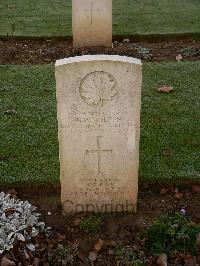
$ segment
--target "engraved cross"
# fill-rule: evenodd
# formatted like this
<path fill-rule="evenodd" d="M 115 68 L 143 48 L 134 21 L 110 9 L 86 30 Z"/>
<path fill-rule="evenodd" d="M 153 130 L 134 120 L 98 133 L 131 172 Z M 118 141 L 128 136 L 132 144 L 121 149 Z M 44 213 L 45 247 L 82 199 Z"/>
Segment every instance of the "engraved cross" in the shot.
<path fill-rule="evenodd" d="M 85 8 L 85 12 L 90 12 L 90 23 L 93 24 L 93 15 L 94 11 L 98 12 L 101 10 L 99 8 L 95 9 L 94 8 L 94 3 L 92 2 L 91 1 L 90 8 L 86 9 L 88 8 Z"/>
<path fill-rule="evenodd" d="M 112 150 L 102 149 L 99 147 L 101 146 L 100 143 L 100 138 L 102 138 L 102 136 L 97 136 L 97 149 L 95 150 L 86 150 L 86 155 L 90 153 L 97 153 L 98 157 L 98 174 L 101 174 L 101 157 L 102 153 L 106 153 L 107 152 L 112 153 Z"/>

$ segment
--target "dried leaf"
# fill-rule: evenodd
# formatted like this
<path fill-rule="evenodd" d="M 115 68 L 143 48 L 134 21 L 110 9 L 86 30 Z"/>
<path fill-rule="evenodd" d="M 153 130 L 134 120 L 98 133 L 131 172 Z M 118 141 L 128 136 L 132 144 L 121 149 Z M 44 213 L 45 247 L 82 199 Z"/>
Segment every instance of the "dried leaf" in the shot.
<path fill-rule="evenodd" d="M 64 258 L 61 262 L 62 266 L 67 266 L 67 260 L 64 260 Z"/>
<path fill-rule="evenodd" d="M 192 190 L 197 193 L 200 193 L 200 186 L 198 185 L 192 185 Z"/>
<path fill-rule="evenodd" d="M 93 262 L 97 259 L 97 253 L 95 252 L 89 252 L 89 259 L 92 263 Z"/>
<path fill-rule="evenodd" d="M 78 252 L 77 255 L 80 260 L 85 261 L 86 255 L 80 252 Z"/>
<path fill-rule="evenodd" d="M 103 241 L 103 245 L 109 246 L 110 247 L 115 247 L 117 245 L 116 241 L 112 240 L 108 240 L 110 241 Z"/>
<path fill-rule="evenodd" d="M 7 110 L 6 109 L 5 114 L 17 114 L 17 111 L 13 109 L 9 110 Z"/>
<path fill-rule="evenodd" d="M 115 255 L 115 251 L 113 249 L 109 249 L 108 251 L 108 255 L 113 256 Z"/>
<path fill-rule="evenodd" d="M 17 265 L 12 261 L 10 260 L 5 257 L 3 257 L 1 261 L 1 266 L 10 266 Z"/>
<path fill-rule="evenodd" d="M 160 255 L 157 260 L 157 264 L 160 266 L 167 266 L 167 255 L 164 253 L 160 254 Z"/>
<path fill-rule="evenodd" d="M 29 261 L 30 257 L 27 251 L 24 249 L 24 254 L 27 261 L 28 259 Z"/>
<path fill-rule="evenodd" d="M 183 58 L 181 54 L 178 54 L 176 57 L 176 61 L 180 62 Z"/>
<path fill-rule="evenodd" d="M 181 199 L 183 197 L 183 193 L 178 192 L 176 193 L 175 194 L 175 198 L 177 199 Z"/>
<path fill-rule="evenodd" d="M 99 239 L 96 243 L 94 247 L 95 251 L 97 251 L 97 252 L 101 250 L 102 246 L 104 241 L 100 239 Z"/>
<path fill-rule="evenodd" d="M 179 192 L 179 190 L 177 188 L 174 190 L 175 194 L 176 195 L 174 195 L 176 199 L 179 199 L 183 197 L 183 193 Z"/>
<path fill-rule="evenodd" d="M 35 259 L 34 257 L 33 266 L 39 266 L 40 264 L 40 259 L 36 257 Z"/>
<path fill-rule="evenodd" d="M 193 257 L 189 255 L 185 255 L 184 258 L 185 262 L 184 266 L 196 266 L 197 265 Z"/>
<path fill-rule="evenodd" d="M 15 199 L 17 198 L 17 194 L 16 190 L 12 188 L 12 189 L 9 190 L 7 194 L 10 194 L 12 198 L 16 198 Z"/>
<path fill-rule="evenodd" d="M 66 238 L 66 236 L 59 233 L 57 235 L 59 243 L 60 242 L 61 242 L 65 240 Z"/>
<path fill-rule="evenodd" d="M 11 215 L 15 213 L 16 211 L 16 209 L 14 208 L 8 208 L 4 210 L 4 213 L 7 215 Z"/>
<path fill-rule="evenodd" d="M 166 86 L 162 85 L 164 86 L 157 88 L 157 91 L 163 93 L 168 93 L 173 91 L 173 88 L 170 86 Z"/>
<path fill-rule="evenodd" d="M 167 193 L 168 191 L 168 189 L 164 188 L 163 188 L 160 190 L 160 194 L 163 195 Z"/>
<path fill-rule="evenodd" d="M 176 193 L 180 193 L 179 192 L 178 188 L 175 188 L 174 192 Z"/>
<path fill-rule="evenodd" d="M 129 38 L 125 38 L 124 40 L 123 38 L 123 43 L 129 43 L 130 42 Z"/>
<path fill-rule="evenodd" d="M 74 223 L 74 226 L 78 226 L 80 224 L 81 220 L 80 218 L 76 218 L 73 223 Z"/>

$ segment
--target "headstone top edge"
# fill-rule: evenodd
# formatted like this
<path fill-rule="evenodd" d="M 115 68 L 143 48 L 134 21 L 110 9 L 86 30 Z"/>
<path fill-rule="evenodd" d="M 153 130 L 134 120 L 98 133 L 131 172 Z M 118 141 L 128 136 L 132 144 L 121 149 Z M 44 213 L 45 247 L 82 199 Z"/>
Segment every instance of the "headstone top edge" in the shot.
<path fill-rule="evenodd" d="M 82 56 L 78 56 L 61 59 L 56 61 L 55 66 L 56 67 L 68 64 L 83 62 L 98 61 L 110 61 L 128 63 L 133 64 L 142 65 L 141 60 L 139 59 L 125 56 L 113 55 L 84 55 Z"/>

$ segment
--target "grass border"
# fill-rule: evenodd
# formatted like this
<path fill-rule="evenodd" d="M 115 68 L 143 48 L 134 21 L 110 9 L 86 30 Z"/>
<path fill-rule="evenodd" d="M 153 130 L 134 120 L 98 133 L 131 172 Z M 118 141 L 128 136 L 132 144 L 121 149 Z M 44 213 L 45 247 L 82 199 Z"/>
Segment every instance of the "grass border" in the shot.
<path fill-rule="evenodd" d="M 131 40 L 140 41 L 161 41 L 180 40 L 184 40 L 191 39 L 200 40 L 200 32 L 196 32 L 198 33 L 182 33 L 178 34 L 174 33 L 166 34 L 165 33 L 161 34 L 146 34 L 142 35 L 138 34 L 130 35 L 113 35 L 113 40 L 122 40 L 127 37 Z M 47 40 L 45 39 L 52 40 L 67 40 L 72 41 L 74 37 L 70 36 L 18 36 L 16 35 L 12 36 L 8 36 L 0 35 L 0 40 L 8 40 L 12 39 L 13 40 Z"/>

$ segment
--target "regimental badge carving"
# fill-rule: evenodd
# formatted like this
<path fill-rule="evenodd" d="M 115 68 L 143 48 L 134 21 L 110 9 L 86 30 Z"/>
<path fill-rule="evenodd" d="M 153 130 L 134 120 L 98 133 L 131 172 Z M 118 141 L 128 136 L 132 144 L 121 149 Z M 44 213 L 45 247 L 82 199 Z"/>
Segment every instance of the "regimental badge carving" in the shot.
<path fill-rule="evenodd" d="M 117 82 L 114 77 L 110 74 L 106 72 L 102 71 L 96 71 L 91 73 L 90 73 L 83 78 L 80 85 L 80 95 L 83 100 L 84 101 L 88 104 L 90 105 L 101 106 L 105 105 L 108 101 L 113 101 L 117 99 L 118 93 L 118 86 Z"/>

